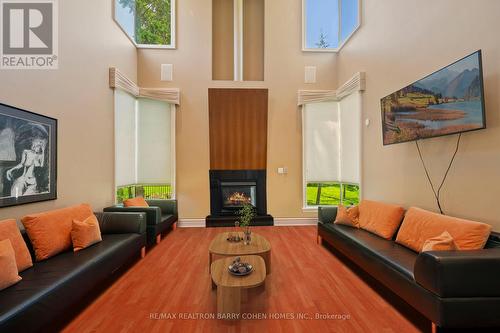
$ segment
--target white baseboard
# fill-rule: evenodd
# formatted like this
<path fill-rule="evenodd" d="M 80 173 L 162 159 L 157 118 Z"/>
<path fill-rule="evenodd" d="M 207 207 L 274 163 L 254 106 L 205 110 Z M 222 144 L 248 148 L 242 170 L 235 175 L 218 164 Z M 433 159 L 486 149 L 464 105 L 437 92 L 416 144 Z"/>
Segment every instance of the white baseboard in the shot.
<path fill-rule="evenodd" d="M 317 225 L 317 218 L 274 218 L 274 226 L 304 226 Z M 186 228 L 195 227 L 205 227 L 205 219 L 180 219 L 178 222 L 178 227 Z"/>
<path fill-rule="evenodd" d="M 179 219 L 178 223 L 178 227 L 186 228 L 197 227 L 205 227 L 205 219 Z"/>

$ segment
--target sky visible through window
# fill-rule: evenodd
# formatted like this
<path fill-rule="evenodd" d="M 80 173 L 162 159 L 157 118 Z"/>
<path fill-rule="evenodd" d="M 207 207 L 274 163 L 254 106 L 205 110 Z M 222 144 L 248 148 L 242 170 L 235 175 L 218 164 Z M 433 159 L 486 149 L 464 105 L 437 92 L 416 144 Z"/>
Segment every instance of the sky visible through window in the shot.
<path fill-rule="evenodd" d="M 341 0 L 341 18 L 342 16 L 341 25 L 341 35 L 342 41 L 349 37 L 349 36 L 355 29 L 358 24 L 358 11 L 359 13 L 358 4 L 358 0 Z"/>
<path fill-rule="evenodd" d="M 305 27 L 306 31 L 305 36 L 306 39 L 305 44 L 306 49 L 316 49 L 327 48 L 334 49 L 340 46 L 341 43 L 348 38 L 358 25 L 358 0 L 310 0 L 305 0 Z M 341 14 L 339 17 L 339 1 L 341 6 Z M 341 40 L 339 40 L 339 27 L 341 29 L 340 34 Z M 339 19 L 341 21 L 339 26 Z"/>
<path fill-rule="evenodd" d="M 121 26 L 130 37 L 135 41 L 135 15 L 126 5 L 122 5 L 119 1 L 115 1 L 115 17 Z"/>
<path fill-rule="evenodd" d="M 306 0 L 306 48 L 335 48 L 339 45 L 338 38 L 338 0 Z"/>

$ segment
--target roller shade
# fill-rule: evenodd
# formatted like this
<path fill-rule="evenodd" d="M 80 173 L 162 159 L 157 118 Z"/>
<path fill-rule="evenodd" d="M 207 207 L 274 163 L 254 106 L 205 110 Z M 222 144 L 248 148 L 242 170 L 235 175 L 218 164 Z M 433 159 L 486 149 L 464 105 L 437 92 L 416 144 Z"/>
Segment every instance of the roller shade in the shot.
<path fill-rule="evenodd" d="M 172 104 L 150 99 L 138 99 L 138 158 L 137 162 L 138 168 L 138 183 L 171 183 L 172 179 L 172 125 L 171 120 Z"/>
<path fill-rule="evenodd" d="M 333 101 L 329 102 L 311 103 L 303 105 L 303 138 L 304 160 L 304 178 L 307 183 L 316 182 L 338 182 L 360 184 L 360 153 L 361 131 L 361 96 L 359 92 L 354 92 L 337 102 Z"/>
<path fill-rule="evenodd" d="M 304 105 L 303 109 L 304 153 L 305 180 L 308 182 L 315 182 L 336 181 L 340 180 L 340 165 L 339 161 L 340 149 L 340 130 L 338 102 L 323 102 L 321 103 L 313 103 Z"/>
<path fill-rule="evenodd" d="M 360 161 L 361 127 L 361 96 L 359 92 L 355 92 L 342 99 L 339 103 L 340 127 L 340 136 L 341 140 L 340 145 L 340 181 L 347 183 L 360 184 Z"/>
<path fill-rule="evenodd" d="M 135 138 L 136 126 L 136 101 L 135 97 L 121 90 L 115 90 L 114 96 L 115 104 L 115 174 L 116 186 L 120 186 L 132 184 L 136 183 L 136 143 Z"/>

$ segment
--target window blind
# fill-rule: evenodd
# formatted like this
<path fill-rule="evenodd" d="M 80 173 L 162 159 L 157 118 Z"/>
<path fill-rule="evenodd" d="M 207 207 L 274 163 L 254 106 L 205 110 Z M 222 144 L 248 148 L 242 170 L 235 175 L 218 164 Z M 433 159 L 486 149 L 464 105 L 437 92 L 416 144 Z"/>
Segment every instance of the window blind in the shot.
<path fill-rule="evenodd" d="M 340 181 L 346 183 L 360 184 L 360 162 L 361 126 L 361 96 L 359 92 L 355 92 L 342 99 L 339 103 L 340 129 Z"/>
<path fill-rule="evenodd" d="M 303 138 L 304 160 L 304 176 L 306 183 L 317 182 L 338 182 L 360 184 L 360 153 L 361 131 L 361 97 L 359 92 L 355 92 L 338 101 L 304 104 L 303 109 Z"/>
<path fill-rule="evenodd" d="M 340 165 L 339 161 L 340 153 L 340 122 L 338 106 L 338 102 L 324 102 L 320 103 L 313 103 L 304 105 L 303 109 L 304 153 L 305 181 L 309 182 L 315 182 L 336 181 L 340 180 Z"/>
<path fill-rule="evenodd" d="M 172 124 L 171 119 L 172 105 L 167 103 L 155 100 L 140 98 L 138 101 L 138 129 L 137 133 L 138 155 L 137 163 L 138 167 L 138 183 L 172 183 Z"/>
<path fill-rule="evenodd" d="M 121 90 L 116 89 L 114 94 L 115 106 L 115 176 L 116 186 L 120 186 L 132 184 L 136 182 L 136 132 L 136 101 L 135 97 Z"/>

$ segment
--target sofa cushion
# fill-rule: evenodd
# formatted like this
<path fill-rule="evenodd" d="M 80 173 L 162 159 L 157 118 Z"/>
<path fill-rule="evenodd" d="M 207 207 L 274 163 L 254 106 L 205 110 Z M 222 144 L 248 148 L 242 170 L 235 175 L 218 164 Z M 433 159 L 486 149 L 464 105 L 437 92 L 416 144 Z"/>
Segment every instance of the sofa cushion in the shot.
<path fill-rule="evenodd" d="M 7 288 L 19 282 L 21 278 L 18 274 L 15 253 L 10 240 L 9 239 L 0 240 L 0 290 Z"/>
<path fill-rule="evenodd" d="M 18 271 L 21 272 L 33 265 L 31 256 L 28 249 L 15 220 L 13 219 L 6 220 L 0 221 L 0 240 L 9 239 L 14 250 L 15 254 L 16 263 Z"/>
<path fill-rule="evenodd" d="M 458 248 L 452 236 L 446 231 L 436 237 L 433 237 L 425 241 L 423 245 L 422 251 L 444 251 L 457 250 Z"/>
<path fill-rule="evenodd" d="M 385 239 L 391 240 L 402 221 L 404 214 L 404 208 L 396 205 L 388 204 L 374 201 L 364 200 L 359 204 L 359 219 L 360 227 L 377 235 Z"/>
<path fill-rule="evenodd" d="M 438 214 L 415 207 L 411 207 L 408 211 L 397 235 L 396 242 L 409 248 L 417 252 L 421 252 L 423 247 L 424 242 L 428 239 L 439 235 L 446 231 L 452 236 L 457 246 L 461 250 L 472 250 L 484 248 L 490 234 L 492 227 L 487 224 Z"/>
<path fill-rule="evenodd" d="M 354 245 L 359 248 L 363 248 L 369 255 L 404 275 L 410 279 L 414 279 L 413 268 L 417 257 L 416 253 L 392 241 L 383 239 L 371 233 L 361 229 L 357 229 L 341 225 L 331 224 L 323 224 L 323 227 L 348 240 Z"/>
<path fill-rule="evenodd" d="M 108 277 L 125 263 L 138 256 L 143 243 L 143 236 L 139 234 L 110 234 L 102 236 L 103 241 L 93 246 L 78 252 L 67 251 L 42 262 L 38 262 L 31 268 L 21 273 L 22 281 L 15 285 L 2 291 L 0 295 L 0 332 L 11 332 L 22 327 L 24 331 L 37 331 L 43 323 L 47 323 L 57 319 L 60 314 L 70 306 L 76 304 L 91 290 Z"/>
<path fill-rule="evenodd" d="M 34 249 L 37 261 L 44 260 L 71 248 L 72 244 L 71 239 L 72 219 L 77 219 L 82 221 L 93 214 L 91 207 L 87 203 L 75 206 L 69 207 L 26 216 L 22 218 L 22 222 L 30 239 Z"/>
<path fill-rule="evenodd" d="M 346 225 L 352 227 L 359 228 L 359 207 L 355 206 L 348 208 L 342 205 L 338 205 L 337 215 L 334 222 L 336 224 L 341 224 Z"/>
<path fill-rule="evenodd" d="M 149 207 L 149 205 L 143 197 L 137 197 L 129 199 L 123 201 L 124 208 L 125 207 Z"/>
<path fill-rule="evenodd" d="M 83 221 L 73 220 L 72 226 L 71 235 L 73 246 L 73 250 L 76 252 L 84 249 L 98 242 L 102 241 L 101 232 L 100 233 L 99 223 L 95 215 L 92 215 Z"/>

